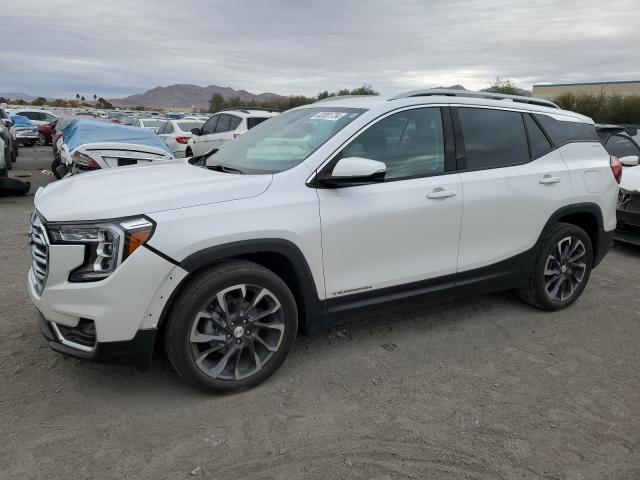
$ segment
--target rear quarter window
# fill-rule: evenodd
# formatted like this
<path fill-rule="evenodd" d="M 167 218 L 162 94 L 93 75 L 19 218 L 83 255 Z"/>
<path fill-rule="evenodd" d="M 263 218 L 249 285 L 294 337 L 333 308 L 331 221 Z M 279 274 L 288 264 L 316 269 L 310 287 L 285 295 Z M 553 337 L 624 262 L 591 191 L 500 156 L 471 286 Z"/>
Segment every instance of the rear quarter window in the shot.
<path fill-rule="evenodd" d="M 601 142 L 596 131 L 595 125 L 588 123 L 578 122 L 569 120 L 565 121 L 543 114 L 535 114 L 535 117 L 540 123 L 556 146 L 561 146 L 568 143 L 575 142 Z"/>
<path fill-rule="evenodd" d="M 250 129 L 254 127 L 271 117 L 250 117 L 248 118 L 247 119 L 247 128 Z"/>

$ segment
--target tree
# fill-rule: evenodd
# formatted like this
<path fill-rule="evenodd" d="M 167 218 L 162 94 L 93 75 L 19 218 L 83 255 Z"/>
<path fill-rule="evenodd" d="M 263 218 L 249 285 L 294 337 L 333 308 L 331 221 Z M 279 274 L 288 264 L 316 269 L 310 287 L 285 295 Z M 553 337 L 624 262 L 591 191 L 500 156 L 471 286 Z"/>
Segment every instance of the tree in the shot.
<path fill-rule="evenodd" d="M 493 93 L 497 93 L 513 95 L 517 95 L 522 94 L 515 84 L 515 83 L 510 80 L 501 80 L 498 76 L 495 81 L 487 88 L 482 90 L 483 91 Z"/>
<path fill-rule="evenodd" d="M 28 103 L 23 99 L 17 99 L 15 102 L 15 104 L 20 105 L 25 105 Z"/>
<path fill-rule="evenodd" d="M 80 94 L 76 94 L 76 100 L 80 100 Z"/>
<path fill-rule="evenodd" d="M 96 107 L 102 109 L 112 109 L 114 108 L 112 104 L 104 99 L 105 98 L 99 97 L 96 103 Z"/>
<path fill-rule="evenodd" d="M 371 86 L 366 84 L 361 87 L 356 88 L 352 90 L 347 89 L 343 89 L 337 92 L 330 92 L 326 91 L 321 92 L 315 97 L 307 97 L 303 95 L 284 97 L 275 97 L 264 100 L 243 100 L 239 97 L 235 97 L 226 99 L 220 94 L 214 94 L 209 102 L 209 112 L 214 113 L 226 108 L 262 108 L 283 111 L 303 105 L 309 104 L 319 100 L 339 95 L 379 95 Z"/>
<path fill-rule="evenodd" d="M 226 103 L 224 98 L 221 94 L 217 93 L 215 94 L 214 94 L 209 102 L 209 112 L 214 113 L 217 111 L 221 110 L 226 107 Z"/>
<path fill-rule="evenodd" d="M 83 102 L 85 101 L 85 97 L 83 95 L 81 98 L 82 103 Z"/>
<path fill-rule="evenodd" d="M 46 98 L 42 97 L 37 97 L 37 98 L 32 101 L 31 100 L 31 105 L 36 106 L 43 106 L 47 104 L 48 102 L 48 100 Z"/>
<path fill-rule="evenodd" d="M 4 97 L 1 97 L 0 95 L 0 103 L 8 103 L 8 99 Z"/>
<path fill-rule="evenodd" d="M 93 96 L 94 102 L 97 100 L 97 96 L 95 93 Z"/>

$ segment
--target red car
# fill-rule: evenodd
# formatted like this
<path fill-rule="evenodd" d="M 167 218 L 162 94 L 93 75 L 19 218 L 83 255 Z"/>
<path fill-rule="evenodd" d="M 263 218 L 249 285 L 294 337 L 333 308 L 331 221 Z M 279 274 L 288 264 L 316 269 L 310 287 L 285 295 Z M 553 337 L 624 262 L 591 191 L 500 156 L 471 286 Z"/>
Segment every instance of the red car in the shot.
<path fill-rule="evenodd" d="M 38 126 L 39 137 L 36 143 L 40 146 L 50 145 L 52 142 L 52 133 L 57 121 L 55 121 L 50 123 L 41 125 Z"/>

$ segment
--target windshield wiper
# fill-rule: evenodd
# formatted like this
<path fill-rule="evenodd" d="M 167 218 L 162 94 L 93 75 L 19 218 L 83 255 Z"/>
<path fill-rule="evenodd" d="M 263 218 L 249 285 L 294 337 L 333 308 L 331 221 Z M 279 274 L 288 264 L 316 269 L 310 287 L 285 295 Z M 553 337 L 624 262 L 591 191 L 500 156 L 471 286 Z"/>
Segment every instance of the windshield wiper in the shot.
<path fill-rule="evenodd" d="M 243 170 L 228 166 L 220 164 L 216 164 L 212 165 L 207 165 L 206 168 L 216 171 L 233 174 L 242 174 L 246 173 Z"/>

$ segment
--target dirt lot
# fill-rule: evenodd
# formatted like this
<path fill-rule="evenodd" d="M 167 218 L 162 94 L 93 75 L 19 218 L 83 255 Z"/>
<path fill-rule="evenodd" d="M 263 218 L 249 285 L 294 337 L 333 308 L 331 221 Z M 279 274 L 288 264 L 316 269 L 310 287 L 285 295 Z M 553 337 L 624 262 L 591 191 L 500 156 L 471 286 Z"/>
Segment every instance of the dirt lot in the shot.
<path fill-rule="evenodd" d="M 237 395 L 207 396 L 185 385 L 164 362 L 157 362 L 150 374 L 128 368 L 89 364 L 53 353 L 40 336 L 25 285 L 28 267 L 27 234 L 33 196 L 0 199 L 0 437 L 0 479 L 179 479 L 184 478 L 249 479 L 381 479 L 411 478 L 640 479 L 640 249 L 616 246 L 595 272 L 581 300 L 567 311 L 550 314 L 525 306 L 509 293 L 479 297 L 461 303 L 378 311 L 378 315 L 359 319 L 342 330 L 311 339 L 300 338 L 292 355 L 275 376 L 258 388 Z M 28 174 L 35 186 L 53 180 L 40 172 L 50 165 L 50 148 L 22 149 L 14 174 Z"/>

